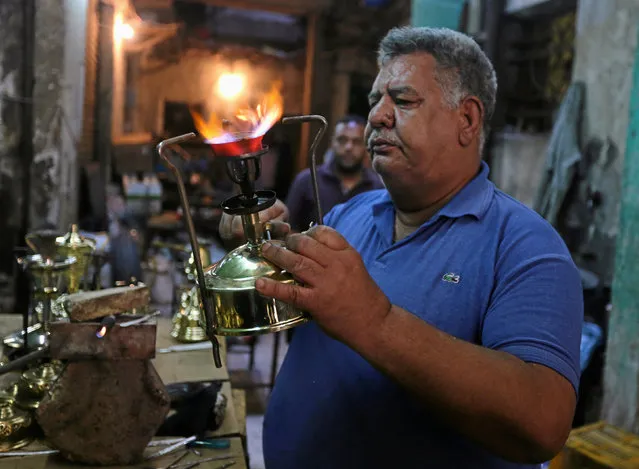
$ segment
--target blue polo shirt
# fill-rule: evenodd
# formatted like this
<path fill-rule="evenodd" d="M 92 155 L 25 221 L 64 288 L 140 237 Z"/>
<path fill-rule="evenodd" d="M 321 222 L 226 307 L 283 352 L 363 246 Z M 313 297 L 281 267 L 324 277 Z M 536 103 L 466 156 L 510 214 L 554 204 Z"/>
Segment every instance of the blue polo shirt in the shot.
<path fill-rule="evenodd" d="M 385 189 L 364 193 L 337 207 L 326 217 L 326 224 L 340 232 L 361 255 L 370 274 L 392 302 L 443 331 L 467 341 L 552 368 L 569 380 L 578 390 L 580 339 L 583 316 L 583 303 L 580 276 L 562 239 L 540 215 L 498 190 L 488 179 L 488 167 L 483 162 L 481 172 L 438 213 L 407 238 L 393 244 L 394 208 Z M 375 369 L 351 348 L 327 336 L 313 321 L 297 329 L 271 395 L 264 424 L 264 452 L 267 469 L 366 469 L 411 468 L 456 469 L 508 469 L 536 467 L 506 462 L 488 452 L 429 415 L 420 404 L 399 385 Z"/>

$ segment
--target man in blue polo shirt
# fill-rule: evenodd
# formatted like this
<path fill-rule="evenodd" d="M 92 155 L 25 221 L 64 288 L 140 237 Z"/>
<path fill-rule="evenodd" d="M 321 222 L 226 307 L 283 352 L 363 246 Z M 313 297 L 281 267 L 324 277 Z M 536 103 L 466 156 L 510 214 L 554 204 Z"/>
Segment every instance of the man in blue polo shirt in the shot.
<path fill-rule="evenodd" d="M 255 283 L 259 291 L 308 311 L 314 320 L 297 329 L 269 402 L 264 427 L 264 452 L 267 469 L 362 468 L 512 469 L 537 467 L 560 450 L 570 431 L 579 379 L 579 348 L 583 305 L 579 274 L 561 238 L 543 218 L 493 187 L 480 156 L 487 124 L 493 111 L 497 84 L 493 67 L 474 40 L 447 29 L 401 28 L 390 31 L 379 46 L 379 72 L 371 91 L 367 135 L 375 169 L 381 176 L 387 189 L 364 193 L 330 211 L 324 225 L 286 237 L 286 249 L 265 245 L 263 254 L 290 272 L 302 283 L 296 286 L 260 279 Z"/>

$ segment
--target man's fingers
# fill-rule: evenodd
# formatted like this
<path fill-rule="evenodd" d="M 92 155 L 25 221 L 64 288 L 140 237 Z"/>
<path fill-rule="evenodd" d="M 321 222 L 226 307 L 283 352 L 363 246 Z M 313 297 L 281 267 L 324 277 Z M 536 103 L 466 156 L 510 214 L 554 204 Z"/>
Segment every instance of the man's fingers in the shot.
<path fill-rule="evenodd" d="M 277 200 L 274 205 L 263 211 L 259 212 L 260 221 L 264 222 L 273 220 L 278 221 L 288 221 L 288 209 L 284 203 L 279 200 Z"/>
<path fill-rule="evenodd" d="M 255 282 L 256 290 L 263 296 L 276 299 L 300 309 L 304 310 L 309 309 L 310 303 L 310 290 L 307 289 L 298 285 L 287 284 L 267 278 L 260 278 Z"/>
<path fill-rule="evenodd" d="M 274 205 L 263 211 L 259 212 L 259 217 L 261 222 L 272 222 L 273 232 L 272 230 L 272 237 L 281 238 L 287 235 L 290 231 L 290 227 L 287 223 L 289 215 L 288 209 L 284 203 L 277 199 Z M 244 231 L 240 216 L 236 216 L 223 213 L 219 226 L 219 233 L 221 238 L 226 240 L 245 239 Z"/>
<path fill-rule="evenodd" d="M 342 250 L 350 248 L 350 245 L 346 239 L 334 229 L 323 225 L 317 225 L 302 233 L 311 237 L 320 243 L 334 250 Z"/>
<path fill-rule="evenodd" d="M 331 249 L 325 244 L 321 243 L 309 235 L 303 234 L 294 234 L 287 237 L 286 242 L 287 248 L 293 251 L 311 259 L 323 267 L 327 267 L 327 262 L 333 253 Z"/>
<path fill-rule="evenodd" d="M 282 221 L 271 221 L 271 229 L 270 231 L 272 238 L 283 238 L 287 236 L 290 232 L 291 228 L 289 224 Z"/>
<path fill-rule="evenodd" d="M 303 283 L 314 284 L 322 268 L 314 261 L 285 248 L 272 243 L 267 242 L 262 247 L 262 253 L 264 257 L 283 269 L 287 271 L 297 279 Z"/>

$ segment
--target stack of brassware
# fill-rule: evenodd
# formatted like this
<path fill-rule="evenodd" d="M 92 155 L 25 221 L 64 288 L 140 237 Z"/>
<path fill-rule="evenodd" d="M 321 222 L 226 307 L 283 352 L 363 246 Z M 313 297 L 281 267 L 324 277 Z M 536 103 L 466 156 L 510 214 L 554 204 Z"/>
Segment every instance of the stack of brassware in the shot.
<path fill-rule="evenodd" d="M 193 285 L 190 289 L 182 291 L 180 297 L 180 305 L 178 311 L 173 317 L 172 322 L 173 326 L 171 332 L 172 337 L 181 342 L 199 342 L 207 340 L 206 331 L 202 328 L 201 309 L 201 303 L 198 288 Z"/>
<path fill-rule="evenodd" d="M 27 350 L 35 350 L 45 347 L 48 341 L 48 325 L 53 320 L 66 320 L 67 316 L 62 303 L 66 294 L 76 293 L 89 287 L 86 281 L 88 268 L 91 263 L 91 257 L 96 247 L 95 240 L 80 235 L 77 225 L 74 224 L 66 235 L 53 230 L 32 231 L 26 235 L 25 240 L 32 252 L 17 259 L 18 265 L 26 271 L 31 281 L 30 317 L 27 333 Z M 25 330 L 18 330 L 6 336 L 3 341 L 5 348 L 12 352 L 24 348 Z"/>
<path fill-rule="evenodd" d="M 63 362 L 52 360 L 24 370 L 8 388 L 0 392 L 0 452 L 12 451 L 27 445 L 39 436 L 39 430 L 34 413 L 49 390 L 58 378 L 63 368 Z"/>

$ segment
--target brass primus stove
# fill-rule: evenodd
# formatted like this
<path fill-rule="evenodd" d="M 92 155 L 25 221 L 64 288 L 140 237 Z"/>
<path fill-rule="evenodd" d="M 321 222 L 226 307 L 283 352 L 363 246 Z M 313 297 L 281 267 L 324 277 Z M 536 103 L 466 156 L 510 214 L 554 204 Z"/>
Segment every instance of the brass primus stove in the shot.
<path fill-rule="evenodd" d="M 309 319 L 306 313 L 278 300 L 260 295 L 255 288 L 256 279 L 266 277 L 285 283 L 295 283 L 293 276 L 264 258 L 261 252 L 263 243 L 271 238 L 271 224 L 260 221 L 258 213 L 274 205 L 277 199 L 274 191 L 255 190 L 255 182 L 260 177 L 261 158 L 269 149 L 262 145 L 262 136 L 255 137 L 248 133 L 225 134 L 225 139 L 219 142 L 210 142 L 214 157 L 225 158 L 228 177 L 239 186 L 240 194 L 230 198 L 221 204 L 225 214 L 241 216 L 246 243 L 228 253 L 218 262 L 204 270 L 199 246 L 183 181 L 179 171 L 166 154 L 167 147 L 195 138 L 194 132 L 163 141 L 158 145 L 157 150 L 175 176 L 194 258 L 197 275 L 197 281 L 206 327 L 206 335 L 212 343 L 215 363 L 218 368 L 222 366 L 217 336 L 248 336 L 280 331 L 305 323 Z M 316 122 L 320 124 L 310 149 L 311 157 L 311 171 L 318 222 L 322 223 L 322 217 L 317 184 L 315 150 L 327 126 L 326 118 L 318 115 L 286 117 L 281 123 L 295 123 Z M 282 243 L 273 239 L 272 243 Z"/>

